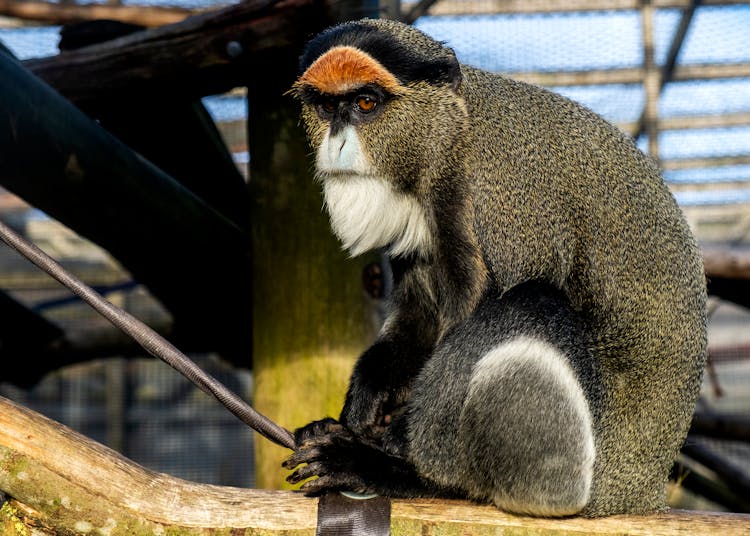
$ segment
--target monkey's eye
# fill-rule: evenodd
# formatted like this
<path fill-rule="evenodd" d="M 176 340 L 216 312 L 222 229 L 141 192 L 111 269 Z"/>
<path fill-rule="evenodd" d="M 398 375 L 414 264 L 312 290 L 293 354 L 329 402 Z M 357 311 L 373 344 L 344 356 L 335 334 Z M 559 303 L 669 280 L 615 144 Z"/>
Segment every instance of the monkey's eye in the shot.
<path fill-rule="evenodd" d="M 331 114 L 337 111 L 337 101 L 332 98 L 326 98 L 321 101 L 320 105 L 323 110 L 327 113 Z"/>
<path fill-rule="evenodd" d="M 355 98 L 355 102 L 360 112 L 364 113 L 368 113 L 372 111 L 376 107 L 378 103 L 376 99 L 371 96 L 367 95 L 360 95 Z"/>

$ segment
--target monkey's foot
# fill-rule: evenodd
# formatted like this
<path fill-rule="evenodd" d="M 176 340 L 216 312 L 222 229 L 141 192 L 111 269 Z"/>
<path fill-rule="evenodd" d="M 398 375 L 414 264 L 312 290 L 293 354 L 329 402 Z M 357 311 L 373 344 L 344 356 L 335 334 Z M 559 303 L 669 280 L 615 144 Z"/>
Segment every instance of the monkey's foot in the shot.
<path fill-rule="evenodd" d="M 350 431 L 333 419 L 326 419 L 309 424 L 295 432 L 296 450 L 282 465 L 287 469 L 296 469 L 286 480 L 294 485 L 312 477 L 318 477 L 305 483 L 300 489 L 308 496 L 318 496 L 330 491 L 353 491 L 359 493 L 374 493 L 385 496 L 396 497 L 408 497 L 434 495 L 434 490 L 418 476 L 414 468 L 406 460 L 388 454 L 375 445 L 359 439 Z"/>

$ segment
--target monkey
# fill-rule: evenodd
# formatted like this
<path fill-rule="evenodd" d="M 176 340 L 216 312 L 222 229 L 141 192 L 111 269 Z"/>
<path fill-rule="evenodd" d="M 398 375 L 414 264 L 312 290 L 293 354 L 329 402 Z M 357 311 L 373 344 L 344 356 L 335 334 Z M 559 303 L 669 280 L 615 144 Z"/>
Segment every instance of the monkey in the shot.
<path fill-rule="evenodd" d="M 356 361 L 339 418 L 326 417 L 295 430 L 295 451 L 282 465 L 293 472 L 286 478 L 311 497 L 339 489 L 395 497 L 453 497 L 491 504 L 506 512 L 548 517 L 649 513 L 665 509 L 668 474 L 687 434 L 702 377 L 706 353 L 706 284 L 700 248 L 656 164 L 632 139 L 591 110 L 553 91 L 459 63 L 452 49 L 411 26 L 389 20 L 365 19 L 336 24 L 309 40 L 300 58 L 300 76 L 289 91 L 301 106 L 301 120 L 314 153 L 315 174 L 334 233 L 352 257 L 373 250 L 386 251 L 393 276 L 388 315 L 375 341 Z"/>

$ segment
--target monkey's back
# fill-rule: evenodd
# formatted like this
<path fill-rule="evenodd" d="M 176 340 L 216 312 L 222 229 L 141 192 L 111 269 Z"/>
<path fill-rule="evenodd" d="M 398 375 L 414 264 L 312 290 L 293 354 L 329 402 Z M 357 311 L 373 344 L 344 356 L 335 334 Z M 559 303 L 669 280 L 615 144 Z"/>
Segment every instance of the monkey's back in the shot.
<path fill-rule="evenodd" d="M 701 378 L 706 352 L 705 283 L 701 254 L 682 214 L 651 159 L 640 152 L 624 134 L 587 109 L 547 90 L 463 66 L 464 81 L 462 89 L 474 138 L 468 145 L 465 164 L 472 181 L 476 236 L 493 281 L 502 292 L 527 280 L 544 279 L 564 290 L 586 320 L 591 338 L 588 342 L 606 379 L 605 396 L 600 408 L 594 408 L 597 452 L 592 498 L 584 513 L 590 515 L 658 510 L 664 507 L 668 473 L 688 430 Z"/>

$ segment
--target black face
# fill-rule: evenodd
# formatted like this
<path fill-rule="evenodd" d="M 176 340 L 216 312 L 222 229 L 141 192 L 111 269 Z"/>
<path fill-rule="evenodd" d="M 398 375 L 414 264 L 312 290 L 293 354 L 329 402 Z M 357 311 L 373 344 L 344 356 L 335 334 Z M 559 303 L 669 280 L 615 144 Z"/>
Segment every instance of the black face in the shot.
<path fill-rule="evenodd" d="M 380 115 L 386 102 L 394 97 L 378 86 L 370 84 L 342 95 L 333 95 L 320 93 L 311 88 L 306 89 L 302 96 L 303 100 L 314 107 L 320 117 L 331 124 L 331 134 L 334 134 L 347 125 L 358 125 L 371 121 Z"/>

